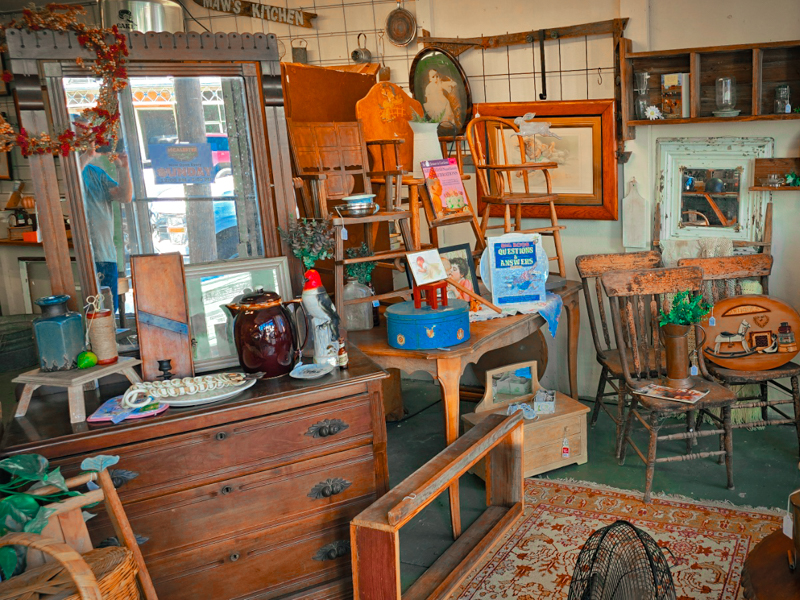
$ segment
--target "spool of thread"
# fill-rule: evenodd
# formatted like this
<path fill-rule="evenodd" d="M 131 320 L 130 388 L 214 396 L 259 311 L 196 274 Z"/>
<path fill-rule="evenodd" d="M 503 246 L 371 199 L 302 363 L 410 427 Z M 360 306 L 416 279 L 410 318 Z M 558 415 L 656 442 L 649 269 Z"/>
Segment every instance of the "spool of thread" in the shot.
<path fill-rule="evenodd" d="M 98 365 L 104 365 L 116 363 L 118 358 L 116 339 L 116 329 L 115 322 L 110 309 L 103 309 L 98 311 L 89 312 L 86 314 L 89 339 L 92 348 L 92 352 L 98 357 Z"/>

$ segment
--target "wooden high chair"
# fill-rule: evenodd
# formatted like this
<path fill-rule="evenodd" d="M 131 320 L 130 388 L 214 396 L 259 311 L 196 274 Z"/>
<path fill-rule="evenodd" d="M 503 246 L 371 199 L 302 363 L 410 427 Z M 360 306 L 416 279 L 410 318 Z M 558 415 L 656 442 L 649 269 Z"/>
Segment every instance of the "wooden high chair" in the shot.
<path fill-rule="evenodd" d="M 507 147 L 506 137 L 510 134 L 518 133 L 519 129 L 513 121 L 498 116 L 475 117 L 467 126 L 466 137 L 476 169 L 478 181 L 484 193 L 483 200 L 486 204 L 481 223 L 481 231 L 484 236 L 488 229 L 502 228 L 506 234 L 511 232 L 511 207 L 515 206 L 514 231 L 522 233 L 537 233 L 554 238 L 555 255 L 548 260 L 557 262 L 557 274 L 561 277 L 566 277 L 560 232 L 565 227 L 559 225 L 554 202 L 559 196 L 553 192 L 550 171 L 558 166 L 555 162 L 528 163 L 525 153 L 525 144 L 520 143 L 518 155 Z M 522 206 L 538 204 L 549 204 L 551 226 L 522 230 Z M 529 178 L 531 172 L 541 172 L 545 177 L 546 192 L 531 192 Z M 504 206 L 504 224 L 497 226 L 489 226 L 492 206 Z M 512 178 L 520 174 L 524 191 L 520 192 L 513 191 Z"/>
<path fill-rule="evenodd" d="M 335 298 L 336 308 L 340 315 L 344 314 L 343 294 L 346 264 L 374 261 L 378 267 L 396 268 L 395 262 L 384 262 L 402 258 L 408 253 L 419 249 L 419 209 L 416 197 L 410 199 L 409 210 L 401 210 L 398 193 L 386 195 L 386 208 L 372 215 L 359 217 L 342 217 L 334 210 L 343 198 L 354 193 L 372 194 L 372 177 L 383 178 L 403 175 L 402 171 L 392 167 L 377 171 L 369 171 L 367 148 L 359 122 L 294 122 L 288 118 L 288 132 L 297 169 L 309 196 L 314 201 L 315 217 L 332 220 L 335 234 L 334 260 Z M 405 247 L 399 250 L 373 251 L 374 234 L 373 226 L 390 222 L 397 222 Z M 368 256 L 345 258 L 344 245 L 347 227 L 362 226 L 364 230 L 364 239 L 372 254 Z M 394 297 L 408 297 L 411 292 L 407 289 L 384 293 L 379 296 L 349 300 L 348 305 Z M 389 140 L 376 144 L 396 149 L 397 145 Z"/>
<path fill-rule="evenodd" d="M 421 200 L 430 232 L 432 245 L 439 247 L 438 231 L 440 227 L 462 223 L 470 223 L 476 238 L 475 254 L 481 252 L 485 247 L 484 236 L 468 197 L 465 209 L 456 213 L 446 213 L 434 207 L 426 188 L 424 179 L 409 175 L 414 169 L 413 142 L 414 134 L 409 124 L 413 112 L 422 116 L 424 111 L 420 103 L 406 94 L 399 86 L 389 82 L 379 82 L 356 105 L 356 114 L 362 125 L 372 165 L 389 165 L 393 157 L 386 155 L 388 149 L 386 144 L 396 144 L 399 159 L 395 166 L 403 174 L 384 177 L 374 177 L 371 182 L 377 186 L 379 200 L 384 195 L 399 194 L 401 185 L 408 186 L 410 202 Z M 463 177 L 461 160 L 456 162 Z"/>

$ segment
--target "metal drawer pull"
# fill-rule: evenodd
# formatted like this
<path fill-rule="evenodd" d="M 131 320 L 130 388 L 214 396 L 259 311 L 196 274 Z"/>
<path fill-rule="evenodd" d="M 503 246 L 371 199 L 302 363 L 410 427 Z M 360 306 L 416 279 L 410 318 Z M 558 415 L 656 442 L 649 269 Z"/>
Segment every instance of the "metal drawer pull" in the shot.
<path fill-rule="evenodd" d="M 226 439 L 228 436 L 227 432 L 221 431 L 215 435 L 215 439 L 218 441 L 222 441 Z"/>
<path fill-rule="evenodd" d="M 349 425 L 340 419 L 326 419 L 309 427 L 309 428 L 305 435 L 315 438 L 327 437 L 330 436 L 335 435 L 349 427 Z"/>
<path fill-rule="evenodd" d="M 342 478 L 330 478 L 317 484 L 313 487 L 308 495 L 309 498 L 316 499 L 327 498 L 340 493 L 347 489 L 353 483 Z"/>
<path fill-rule="evenodd" d="M 108 471 L 115 488 L 115 489 L 119 489 L 126 483 L 134 479 L 139 476 L 139 473 L 123 469 L 112 469 Z"/>
<path fill-rule="evenodd" d="M 350 554 L 350 541 L 340 540 L 324 546 L 317 551 L 312 560 L 320 561 L 334 560 Z"/>
<path fill-rule="evenodd" d="M 220 491 L 221 495 L 225 495 L 229 494 L 233 492 L 233 487 L 229 485 L 227 485 L 222 487 Z"/>
<path fill-rule="evenodd" d="M 231 562 L 234 562 L 240 559 L 240 553 L 236 552 L 235 552 L 231 554 L 230 557 Z"/>

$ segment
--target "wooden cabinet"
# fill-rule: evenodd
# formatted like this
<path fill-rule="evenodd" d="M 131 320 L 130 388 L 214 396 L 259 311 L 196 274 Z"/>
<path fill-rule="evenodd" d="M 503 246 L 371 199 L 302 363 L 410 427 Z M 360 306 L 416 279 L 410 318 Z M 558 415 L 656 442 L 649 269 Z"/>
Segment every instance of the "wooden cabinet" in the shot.
<path fill-rule="evenodd" d="M 789 84 L 792 94 L 793 107 L 800 104 L 800 40 L 757 44 L 680 49 L 631 53 L 631 41 L 623 38 L 620 43 L 621 105 L 622 128 L 624 139 L 634 139 L 634 126 L 740 121 L 800 119 L 800 113 L 774 114 L 775 88 L 781 84 Z M 651 73 L 646 94 L 647 104 L 661 107 L 661 75 L 676 73 L 689 73 L 690 117 L 649 121 L 636 118 L 635 107 L 634 74 L 640 72 Z M 737 99 L 735 108 L 741 112 L 736 117 L 717 117 L 712 114 L 716 109 L 716 78 L 729 76 L 736 77 Z"/>
<path fill-rule="evenodd" d="M 168 411 L 161 416 L 112 426 L 69 425 L 66 397 L 52 396 L 40 399 L 25 418 L 12 420 L 3 435 L 3 454 L 42 453 L 69 475 L 76 473 L 83 458 L 103 453 L 121 456 L 118 466 L 137 475 L 117 488 L 134 532 L 146 540 L 140 546 L 161 600 L 249 598 L 344 598 L 351 595 L 349 520 L 387 491 L 386 440 L 381 391 L 384 372 L 353 347 L 349 368 L 314 381 L 297 381 L 287 377 L 262 381 L 233 399 L 209 406 Z M 88 523 L 95 544 L 114 535 L 109 520 L 102 514 Z M 101 401 L 87 393 L 87 411 L 92 412 Z M 118 389 L 103 389 L 103 397 L 124 391 L 124 384 Z"/>

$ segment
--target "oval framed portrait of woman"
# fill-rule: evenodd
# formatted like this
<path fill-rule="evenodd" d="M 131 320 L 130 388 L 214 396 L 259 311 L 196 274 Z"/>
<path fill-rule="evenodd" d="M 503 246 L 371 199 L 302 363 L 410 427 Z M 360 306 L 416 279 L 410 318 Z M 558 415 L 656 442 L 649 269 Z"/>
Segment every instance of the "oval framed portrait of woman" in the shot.
<path fill-rule="evenodd" d="M 440 136 L 460 135 L 464 133 L 472 108 L 471 93 L 467 77 L 456 57 L 442 48 L 432 46 L 424 49 L 416 55 L 411 65 L 409 83 L 412 96 L 421 103 L 428 120 L 441 123 L 437 131 Z"/>

